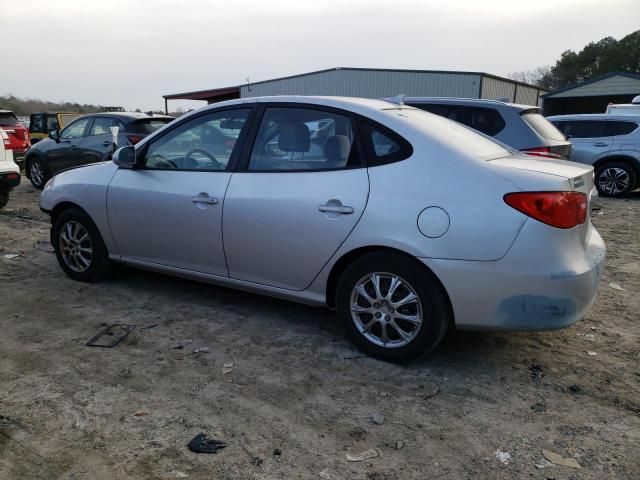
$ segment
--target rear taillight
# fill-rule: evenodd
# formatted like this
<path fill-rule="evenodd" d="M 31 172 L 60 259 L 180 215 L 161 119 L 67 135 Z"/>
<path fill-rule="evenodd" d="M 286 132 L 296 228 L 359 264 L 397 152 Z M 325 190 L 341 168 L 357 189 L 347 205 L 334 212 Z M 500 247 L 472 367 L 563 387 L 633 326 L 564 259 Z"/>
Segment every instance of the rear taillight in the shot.
<path fill-rule="evenodd" d="M 524 154 L 535 156 L 547 158 L 559 159 L 563 158 L 562 155 L 552 152 L 550 147 L 534 147 L 532 148 L 526 148 L 521 150 Z"/>
<path fill-rule="evenodd" d="M 134 145 L 141 141 L 144 137 L 143 135 L 127 135 L 127 139 L 129 140 L 132 145 Z"/>
<path fill-rule="evenodd" d="M 0 138 L 2 138 L 4 147 L 7 151 L 8 150 L 12 149 L 11 141 L 7 133 L 1 128 L 0 129 Z"/>
<path fill-rule="evenodd" d="M 508 205 L 530 217 L 549 225 L 558 228 L 567 229 L 572 228 L 585 222 L 587 217 L 588 207 L 588 202 L 586 194 L 579 192 L 517 192 L 504 195 L 504 200 Z"/>

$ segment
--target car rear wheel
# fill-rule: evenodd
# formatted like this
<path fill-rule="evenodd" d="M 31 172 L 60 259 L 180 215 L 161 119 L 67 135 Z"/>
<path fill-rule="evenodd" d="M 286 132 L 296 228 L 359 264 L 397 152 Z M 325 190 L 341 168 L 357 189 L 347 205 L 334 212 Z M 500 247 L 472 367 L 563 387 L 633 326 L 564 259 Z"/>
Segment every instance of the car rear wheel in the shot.
<path fill-rule="evenodd" d="M 5 192 L 7 191 L 3 192 L 0 192 L 0 209 L 6 206 L 9 200 L 9 192 Z"/>
<path fill-rule="evenodd" d="M 39 189 L 43 189 L 50 176 L 48 170 L 41 159 L 35 158 L 28 163 L 28 167 L 29 177 L 32 184 L 35 188 Z"/>
<path fill-rule="evenodd" d="M 628 164 L 620 162 L 612 162 L 601 166 L 596 170 L 595 177 L 596 188 L 602 196 L 619 197 L 626 195 L 635 189 L 637 180 L 636 174 L 633 168 Z"/>
<path fill-rule="evenodd" d="M 350 338 L 361 349 L 372 356 L 389 361 L 406 361 L 426 354 L 435 348 L 445 334 L 451 318 L 451 314 L 448 299 L 442 287 L 432 273 L 409 257 L 399 253 L 373 252 L 357 259 L 347 267 L 338 284 L 336 296 L 336 307 L 338 316 L 344 323 Z"/>
<path fill-rule="evenodd" d="M 76 280 L 86 282 L 95 282 L 104 277 L 110 270 L 110 262 L 107 251 L 98 229 L 88 215 L 79 209 L 71 208 L 61 213 L 56 219 L 53 227 L 52 236 L 58 262 L 67 275 Z"/>

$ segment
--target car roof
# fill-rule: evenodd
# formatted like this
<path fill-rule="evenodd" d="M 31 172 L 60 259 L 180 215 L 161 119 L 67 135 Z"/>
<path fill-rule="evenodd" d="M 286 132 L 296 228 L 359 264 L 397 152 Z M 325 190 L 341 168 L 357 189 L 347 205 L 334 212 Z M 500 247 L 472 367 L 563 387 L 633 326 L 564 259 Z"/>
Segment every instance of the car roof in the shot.
<path fill-rule="evenodd" d="M 174 118 L 166 115 L 148 115 L 144 113 L 136 112 L 97 112 L 95 113 L 91 113 L 83 114 L 83 116 L 100 117 L 119 117 L 137 120 L 138 119 L 168 118 Z"/>
<path fill-rule="evenodd" d="M 529 105 L 506 102 L 498 100 L 471 98 L 445 97 L 404 97 L 404 103 L 433 103 L 446 104 L 490 106 L 497 107 L 501 106 L 515 109 L 519 111 L 531 110 L 533 109 L 540 110 L 540 107 L 533 105 Z"/>
<path fill-rule="evenodd" d="M 602 113 L 600 114 L 572 114 L 564 115 L 548 116 L 546 120 L 607 120 L 611 121 L 616 120 L 629 121 L 633 121 L 637 122 L 640 121 L 640 115 L 628 114 L 608 114 Z"/>
<path fill-rule="evenodd" d="M 0 113 L 9 113 L 13 114 L 15 112 L 8 110 L 0 109 Z"/>

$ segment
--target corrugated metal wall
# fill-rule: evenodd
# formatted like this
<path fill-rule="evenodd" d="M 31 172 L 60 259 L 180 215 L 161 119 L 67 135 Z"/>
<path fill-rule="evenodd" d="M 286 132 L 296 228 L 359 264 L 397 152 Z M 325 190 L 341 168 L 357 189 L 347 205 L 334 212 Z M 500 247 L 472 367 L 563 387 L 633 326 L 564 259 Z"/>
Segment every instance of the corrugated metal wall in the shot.
<path fill-rule="evenodd" d="M 516 93 L 516 99 L 515 103 L 527 105 L 538 105 L 538 94 L 539 90 L 535 88 L 518 85 Z"/>
<path fill-rule="evenodd" d="M 486 76 L 483 77 L 481 98 L 485 99 L 496 100 L 505 98 L 509 101 L 513 101 L 515 92 L 515 83 L 494 78 Z"/>
<path fill-rule="evenodd" d="M 480 74 L 426 72 L 360 70 L 338 69 L 259 83 L 241 87 L 241 98 L 268 95 L 334 95 L 373 98 L 388 97 L 403 94 L 410 96 L 447 96 L 473 98 L 478 98 L 480 86 Z"/>

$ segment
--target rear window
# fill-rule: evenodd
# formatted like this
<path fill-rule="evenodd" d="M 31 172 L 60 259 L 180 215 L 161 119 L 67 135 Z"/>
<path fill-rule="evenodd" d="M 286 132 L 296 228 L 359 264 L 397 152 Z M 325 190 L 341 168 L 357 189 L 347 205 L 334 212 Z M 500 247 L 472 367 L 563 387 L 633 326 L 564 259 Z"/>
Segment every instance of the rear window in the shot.
<path fill-rule="evenodd" d="M 540 114 L 536 113 L 526 113 L 522 115 L 523 120 L 537 133 L 542 137 L 549 140 L 564 141 L 566 140 L 565 136 L 550 122 Z"/>
<path fill-rule="evenodd" d="M 626 135 L 631 133 L 638 128 L 638 124 L 633 122 L 623 121 L 607 121 L 608 131 L 608 135 L 617 136 L 622 135 Z"/>
<path fill-rule="evenodd" d="M 0 125 L 11 126 L 16 126 L 20 125 L 20 123 L 14 114 L 10 112 L 3 112 L 5 113 L 0 113 Z"/>
<path fill-rule="evenodd" d="M 149 118 L 151 119 L 146 119 L 135 121 L 132 126 L 132 133 L 149 134 L 154 132 L 173 120 L 172 118 Z"/>
<path fill-rule="evenodd" d="M 560 121 L 556 122 L 557 126 L 567 138 L 597 138 L 607 136 L 605 129 L 606 122 L 594 120 L 586 120 L 574 121 L 568 120 L 570 121 Z"/>
<path fill-rule="evenodd" d="M 464 148 L 464 150 L 483 160 L 491 160 L 508 156 L 513 153 L 499 143 L 484 135 L 479 133 L 472 129 L 454 122 L 447 122 L 446 128 L 444 125 L 439 125 L 437 136 L 453 146 Z M 410 108 L 401 110 L 401 115 L 408 118 L 412 121 L 422 123 L 426 123 L 429 130 L 435 130 L 433 123 L 436 119 L 431 115 L 422 110 Z"/>
<path fill-rule="evenodd" d="M 416 107 L 461 123 L 490 136 L 494 136 L 504 129 L 505 125 L 504 120 L 499 112 L 491 108 L 455 105 L 433 104 L 414 104 L 410 106 Z"/>

